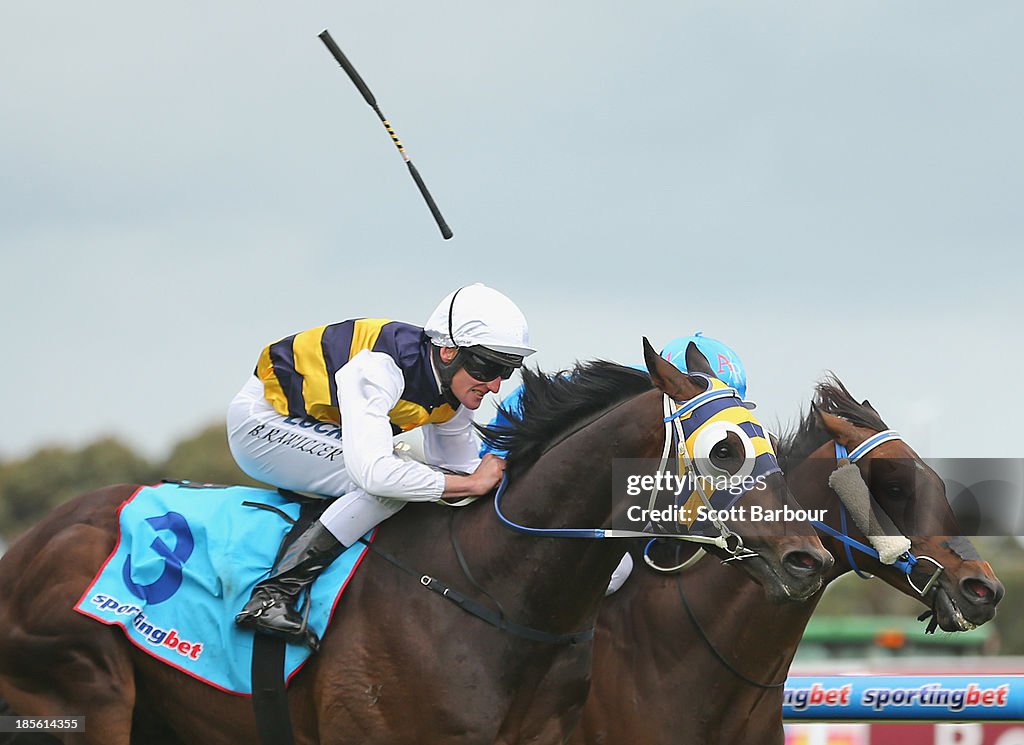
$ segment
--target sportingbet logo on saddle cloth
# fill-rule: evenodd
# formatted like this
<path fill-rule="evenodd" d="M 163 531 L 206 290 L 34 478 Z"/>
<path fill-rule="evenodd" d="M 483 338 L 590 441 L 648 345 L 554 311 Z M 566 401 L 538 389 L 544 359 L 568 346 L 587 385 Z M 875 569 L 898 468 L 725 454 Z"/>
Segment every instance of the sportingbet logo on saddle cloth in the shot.
<path fill-rule="evenodd" d="M 244 504 L 248 502 L 272 507 L 293 520 L 299 517 L 300 506 L 273 491 L 241 486 L 218 487 L 169 484 L 141 487 L 119 510 L 120 537 L 117 545 L 74 609 L 104 624 L 119 626 L 136 647 L 189 675 L 224 691 L 250 695 L 253 632 L 236 627 L 233 619 L 249 598 L 254 585 L 267 577 L 281 541 L 292 525 L 277 512 Z M 322 637 L 338 600 L 368 547 L 357 543 L 331 564 L 312 586 L 309 627 Z M 310 650 L 303 645 L 286 645 L 285 673 L 290 678 L 306 660 Z"/>

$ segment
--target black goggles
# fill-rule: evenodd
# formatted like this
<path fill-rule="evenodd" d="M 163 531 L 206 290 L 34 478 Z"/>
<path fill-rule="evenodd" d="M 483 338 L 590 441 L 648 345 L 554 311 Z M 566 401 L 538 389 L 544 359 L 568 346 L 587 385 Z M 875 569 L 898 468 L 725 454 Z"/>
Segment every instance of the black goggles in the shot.
<path fill-rule="evenodd" d="M 462 366 L 470 376 L 481 382 L 490 382 L 497 378 L 509 379 L 518 365 L 487 359 L 468 349 L 463 348 L 459 351 L 466 356 Z"/>

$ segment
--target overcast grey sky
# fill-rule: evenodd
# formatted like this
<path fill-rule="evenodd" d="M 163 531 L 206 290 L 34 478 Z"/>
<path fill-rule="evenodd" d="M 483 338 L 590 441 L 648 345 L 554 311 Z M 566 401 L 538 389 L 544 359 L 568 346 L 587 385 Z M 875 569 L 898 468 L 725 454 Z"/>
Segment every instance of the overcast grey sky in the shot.
<path fill-rule="evenodd" d="M 832 369 L 926 456 L 1020 456 L 1021 299 L 1024 163 L 1022 4 L 1010 2 L 683 2 L 679 0 L 341 3 L 180 2 L 159 7 L 121 0 L 87 4 L 7 2 L 0 11 L 0 258 L 4 347 L 0 459 L 17 457 L 45 444 L 76 445 L 112 433 L 152 457 L 220 416 L 266 343 L 298 330 L 359 315 L 423 322 L 440 297 L 461 284 L 482 280 L 514 298 L 528 314 L 540 366 L 553 369 L 592 356 L 637 362 L 642 334 L 657 346 L 698 329 L 734 345 L 747 363 L 751 394 L 767 424 L 794 419 L 823 371 Z M 315 36 L 326 26 L 374 91 L 456 234 L 443 242 L 386 132 Z"/>

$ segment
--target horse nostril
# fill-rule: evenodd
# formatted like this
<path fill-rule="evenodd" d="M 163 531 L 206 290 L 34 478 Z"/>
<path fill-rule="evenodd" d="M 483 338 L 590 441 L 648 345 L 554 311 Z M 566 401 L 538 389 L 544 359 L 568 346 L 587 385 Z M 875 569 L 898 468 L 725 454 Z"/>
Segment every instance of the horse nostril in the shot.
<path fill-rule="evenodd" d="M 965 597 L 979 604 L 993 604 L 998 601 L 999 591 L 987 579 L 981 578 L 965 578 L 960 582 L 961 590 Z"/>
<path fill-rule="evenodd" d="M 787 552 L 783 559 L 785 565 L 790 571 L 798 574 L 807 575 L 821 572 L 824 567 L 825 563 L 822 557 L 818 554 L 801 550 Z"/>

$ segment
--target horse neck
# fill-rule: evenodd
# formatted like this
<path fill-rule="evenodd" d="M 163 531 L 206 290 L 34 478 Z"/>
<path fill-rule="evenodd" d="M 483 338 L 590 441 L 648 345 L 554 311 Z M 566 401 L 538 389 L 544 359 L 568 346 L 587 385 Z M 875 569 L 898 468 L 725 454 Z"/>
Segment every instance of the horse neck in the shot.
<path fill-rule="evenodd" d="M 529 469 L 512 477 L 501 504 L 504 514 L 517 523 L 540 528 L 606 528 L 612 512 L 611 485 L 613 460 L 617 458 L 640 458 L 660 456 L 664 436 L 660 392 L 652 391 L 627 401 L 552 447 Z M 486 586 L 498 597 L 511 598 L 521 622 L 539 624 L 553 631 L 577 631 L 581 619 L 594 616 L 612 571 L 627 547 L 617 540 L 542 537 L 512 532 L 491 517 L 481 526 L 477 543 Z"/>
<path fill-rule="evenodd" d="M 809 621 L 828 584 L 852 569 L 846 558 L 842 543 L 826 535 L 820 535 L 823 543 L 835 558 L 835 565 L 825 577 L 822 589 L 806 602 L 773 606 L 743 577 L 725 578 L 724 567 L 707 567 L 708 577 L 701 586 L 722 586 L 722 594 L 734 590 L 736 598 L 728 615 L 732 626 L 747 624 L 730 643 L 728 636 L 719 637 L 719 652 L 727 641 L 727 648 L 735 651 L 735 667 L 752 679 L 762 683 L 777 682 L 786 678 L 797 648 Z M 726 708 L 717 704 L 704 714 L 715 719 L 721 734 L 721 743 L 739 745 L 746 743 L 752 733 L 782 733 L 782 688 L 763 689 L 741 680 L 716 660 L 718 672 L 714 677 L 715 694 L 709 700 L 730 702 Z M 827 510 L 824 520 L 838 529 L 841 502 L 827 481 L 837 466 L 833 441 L 829 440 L 802 460 L 787 469 L 786 480 L 791 492 L 803 508 Z M 754 661 L 754 667 L 741 668 L 740 663 Z M 710 602 L 704 613 L 714 609 Z M 712 576 L 722 575 L 716 582 Z"/>
<path fill-rule="evenodd" d="M 785 679 L 797 647 L 820 595 L 804 603 L 774 604 L 767 601 L 761 588 L 736 568 L 722 565 L 708 555 L 696 567 L 681 574 L 659 575 L 640 567 L 632 593 L 616 613 L 634 628 L 617 630 L 613 633 L 632 633 L 638 649 L 651 648 L 654 654 L 634 655 L 618 674 L 645 677 L 644 689 L 654 684 L 661 691 L 702 691 L 699 707 L 681 706 L 679 700 L 672 697 L 662 715 L 669 719 L 658 724 L 670 733 L 712 724 L 722 732 L 749 716 L 762 700 L 781 700 L 781 689 L 758 687 L 736 674 L 765 685 Z M 717 656 L 727 659 L 728 668 Z"/>
<path fill-rule="evenodd" d="M 720 564 L 713 556 L 706 556 L 694 567 L 679 574 L 661 575 L 646 568 L 642 558 L 636 557 L 637 570 L 621 591 L 607 600 L 599 621 L 603 631 L 595 655 L 595 693 L 610 705 L 629 680 L 635 690 L 648 692 L 644 703 L 659 710 L 646 710 L 644 718 L 659 724 L 644 734 L 652 742 L 674 742 L 678 732 L 719 732 L 719 743 L 743 745 L 752 733 L 781 731 L 781 688 L 762 687 L 785 679 L 800 641 L 822 593 L 803 603 L 770 604 L 760 587 L 737 568 Z M 787 473 L 787 482 L 803 508 L 837 510 L 839 501 L 828 485 L 828 476 L 835 467 L 834 457 L 829 459 L 830 442 Z M 664 691 L 701 691 L 700 706 L 681 706 L 678 697 L 664 695 Z M 847 570 L 836 547 L 830 547 L 841 568 L 825 578 L 826 584 Z M 624 654 L 615 640 L 631 639 L 630 648 L 641 652 Z M 798 491 L 793 485 L 794 479 L 803 487 Z M 603 695 L 601 686 L 612 686 Z"/>

